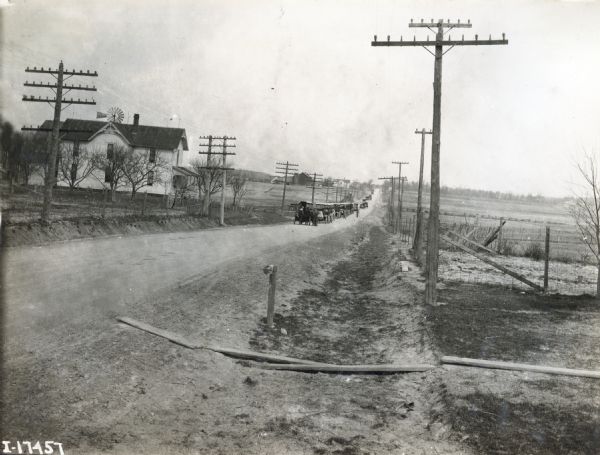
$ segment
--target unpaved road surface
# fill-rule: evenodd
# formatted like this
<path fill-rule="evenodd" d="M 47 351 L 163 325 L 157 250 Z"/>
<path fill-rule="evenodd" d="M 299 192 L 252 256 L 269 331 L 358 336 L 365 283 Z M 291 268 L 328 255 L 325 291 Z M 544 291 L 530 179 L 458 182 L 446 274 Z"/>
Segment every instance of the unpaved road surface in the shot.
<path fill-rule="evenodd" d="M 205 252 L 204 261 L 216 261 L 208 266 L 197 260 L 196 276 L 180 276 L 173 270 L 187 261 L 165 253 L 172 245 L 152 243 L 155 236 L 108 241 L 96 240 L 95 245 L 115 245 L 110 254 L 119 260 L 96 259 L 106 267 L 71 275 L 53 273 L 38 285 L 58 298 L 44 306 L 44 290 L 27 290 L 29 280 L 5 290 L 25 308 L 8 308 L 9 335 L 5 349 L 2 426 L 2 439 L 52 440 L 62 442 L 69 453 L 124 453 L 171 454 L 190 453 L 254 454 L 471 453 L 459 443 L 448 440 L 449 426 L 443 416 L 444 388 L 436 372 L 380 376 L 311 374 L 265 370 L 260 363 L 235 360 L 210 351 L 188 349 L 114 321 L 117 314 L 133 317 L 207 345 L 252 349 L 334 362 L 436 362 L 428 340 L 426 321 L 414 285 L 399 279 L 398 248 L 375 217 L 343 220 L 337 226 L 265 228 L 262 232 L 241 229 L 210 232 L 213 242 L 203 250 L 224 248 L 221 243 L 229 245 L 229 252 L 237 251 L 232 238 L 238 237 L 251 252 L 224 260 L 218 254 Z M 275 330 L 265 328 L 266 280 L 261 268 L 270 262 L 279 265 Z M 199 254 L 193 235 L 172 235 L 171 240 L 183 257 Z M 134 244 L 147 246 L 146 256 L 131 258 Z M 99 294 L 81 289 L 84 276 L 93 281 Z M 107 282 L 122 287 L 125 293 L 113 289 Z M 73 259 L 84 270 L 87 261 Z M 52 255 L 56 265 L 65 255 Z M 260 242 L 277 246 L 261 249 Z M 289 232 L 286 240 L 274 235 Z M 39 296 L 28 303 L 25 295 Z M 84 248 L 75 243 L 64 248 Z M 178 284 L 165 287 L 167 279 Z M 130 244 L 132 249 L 118 248 Z"/>

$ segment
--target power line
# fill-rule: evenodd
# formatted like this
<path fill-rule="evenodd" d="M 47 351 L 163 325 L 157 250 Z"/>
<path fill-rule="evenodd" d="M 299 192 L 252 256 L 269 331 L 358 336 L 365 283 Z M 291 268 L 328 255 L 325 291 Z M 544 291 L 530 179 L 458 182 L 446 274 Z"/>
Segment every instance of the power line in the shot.
<path fill-rule="evenodd" d="M 235 148 L 236 144 L 228 144 L 227 140 L 237 140 L 233 137 L 223 136 L 221 137 L 209 135 L 200 137 L 201 140 L 205 139 L 209 140 L 207 144 L 199 144 L 202 147 L 208 146 L 208 152 L 199 151 L 198 154 L 207 154 L 207 166 L 202 166 L 203 169 L 216 170 L 222 170 L 222 179 L 220 211 L 220 225 L 224 226 L 225 187 L 226 189 L 226 174 L 227 170 L 234 170 L 234 168 L 228 168 L 226 165 L 226 156 L 235 155 L 237 154 L 232 152 L 227 152 L 227 148 Z M 210 166 L 210 158 L 212 153 L 213 141 L 215 140 L 223 142 L 217 146 L 222 147 L 222 151 L 220 154 L 222 157 L 222 165 L 218 166 Z M 207 193 L 206 198 L 209 198 L 209 189 L 206 188 Z"/>
<path fill-rule="evenodd" d="M 50 217 L 50 212 L 52 197 L 52 189 L 55 184 L 57 179 L 56 173 L 61 131 L 60 126 L 60 118 L 64 103 L 67 107 L 74 104 L 83 104 L 94 105 L 97 103 L 93 100 L 85 100 L 70 98 L 71 99 L 63 98 L 63 95 L 73 90 L 97 91 L 96 87 L 68 85 L 64 85 L 64 81 L 69 79 L 74 76 L 79 76 L 98 77 L 97 72 L 71 70 L 65 70 L 61 60 L 57 69 L 45 68 L 27 67 L 24 72 L 43 74 L 49 74 L 56 79 L 56 84 L 47 84 L 26 81 L 24 85 L 30 87 L 51 89 L 55 95 L 53 98 L 45 97 L 47 98 L 23 95 L 23 101 L 32 102 L 45 102 L 54 107 L 54 115 L 51 138 L 49 142 L 49 160 L 45 177 L 44 197 L 41 217 L 43 222 L 48 222 Z M 32 126 L 26 129 L 26 131 L 34 130 Z M 47 128 L 41 128 L 37 131 L 43 131 Z M 62 90 L 67 90 L 64 94 Z"/>
<path fill-rule="evenodd" d="M 436 34 L 434 40 L 416 40 L 416 39 L 405 41 L 400 36 L 400 41 L 391 41 L 389 34 L 386 41 L 378 41 L 376 34 L 370 45 L 376 47 L 403 46 L 422 47 L 435 57 L 434 70 L 434 91 L 432 141 L 430 213 L 429 217 L 426 268 L 427 276 L 425 298 L 426 303 L 431 304 L 435 303 L 437 299 L 437 291 L 436 287 L 438 274 L 439 250 L 439 230 L 440 168 L 441 116 L 442 59 L 445 54 L 456 46 L 504 45 L 508 43 L 503 32 L 502 39 L 492 40 L 491 35 L 488 40 L 479 40 L 478 35 L 473 40 L 465 40 L 463 34 L 461 40 L 452 40 L 450 36 L 444 38 L 445 33 L 455 28 L 471 28 L 470 20 L 466 23 L 445 21 L 441 20 L 426 22 L 422 19 L 420 23 L 411 20 L 409 27 L 414 28 L 427 28 Z M 434 47 L 436 52 L 431 52 L 430 47 Z"/>
<path fill-rule="evenodd" d="M 395 226 L 397 233 L 399 230 L 400 225 L 401 227 L 402 211 L 402 195 L 400 191 L 399 190 L 398 197 L 398 216 L 396 219 L 396 223 L 393 225 Z M 405 164 L 409 164 L 408 162 L 394 161 L 392 161 L 392 164 L 398 164 L 399 166 L 399 170 L 398 181 L 400 182 L 402 179 L 402 165 Z"/>
<path fill-rule="evenodd" d="M 423 180 L 424 162 L 425 136 L 428 134 L 433 134 L 431 130 L 427 131 L 423 127 L 421 131 L 415 129 L 415 134 L 421 134 L 421 152 L 420 156 L 419 179 L 418 185 L 417 208 L 416 218 L 415 235 L 413 241 L 413 249 L 420 265 L 422 262 L 422 249 L 423 237 L 422 233 L 423 225 L 422 196 Z"/>
<path fill-rule="evenodd" d="M 309 188 L 313 187 L 312 188 L 312 196 L 311 203 L 314 208 L 314 200 L 315 188 L 317 179 L 320 179 L 322 176 L 322 174 L 318 174 L 315 172 L 313 173 L 312 186 L 306 186 Z"/>
<path fill-rule="evenodd" d="M 282 216 L 284 212 L 286 190 L 287 184 L 287 180 L 288 172 L 290 171 L 294 172 L 298 170 L 298 164 L 289 163 L 289 161 L 284 162 L 276 162 L 276 174 L 284 174 L 283 189 L 283 193 L 282 197 L 281 210 Z"/>

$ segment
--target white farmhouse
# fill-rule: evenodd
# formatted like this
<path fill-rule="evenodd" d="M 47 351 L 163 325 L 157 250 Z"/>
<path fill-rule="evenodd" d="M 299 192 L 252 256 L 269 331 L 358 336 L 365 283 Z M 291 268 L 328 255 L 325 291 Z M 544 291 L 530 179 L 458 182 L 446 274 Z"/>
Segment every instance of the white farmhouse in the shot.
<path fill-rule="evenodd" d="M 74 151 L 86 149 L 91 152 L 97 152 L 106 153 L 107 158 L 111 156 L 114 150 L 123 147 L 132 149 L 134 153 L 145 154 L 150 162 L 160 160 L 168 165 L 162 173 L 162 179 L 153 179 L 152 173 L 148 178 L 148 186 L 142 191 L 157 194 L 171 194 L 176 186 L 182 184 L 182 180 L 187 180 L 193 175 L 182 166 L 186 163 L 185 153 L 189 151 L 185 129 L 142 125 L 139 124 L 139 114 L 135 114 L 133 124 L 127 124 L 93 120 L 67 119 L 61 123 L 61 129 L 66 131 L 62 136 L 61 143 L 63 147 L 72 147 Z M 87 177 L 79 186 L 83 188 L 91 188 L 102 189 L 110 179 L 110 175 L 102 175 L 104 171 L 97 171 L 94 176 Z M 41 127 L 47 129 L 52 127 L 52 121 L 47 120 Z M 66 185 L 60 181 L 58 185 Z"/>

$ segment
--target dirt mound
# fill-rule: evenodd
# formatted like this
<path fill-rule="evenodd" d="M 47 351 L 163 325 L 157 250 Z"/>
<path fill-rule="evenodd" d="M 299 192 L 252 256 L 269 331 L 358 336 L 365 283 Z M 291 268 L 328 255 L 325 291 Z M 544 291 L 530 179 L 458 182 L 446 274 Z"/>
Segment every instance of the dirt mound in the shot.
<path fill-rule="evenodd" d="M 28 222 L 3 224 L 0 245 L 5 247 L 10 246 L 39 245 L 59 241 L 65 241 L 117 235 L 134 235 L 165 232 L 187 231 L 201 229 L 214 228 L 219 226 L 218 219 L 195 216 L 172 217 L 162 216 L 126 216 L 111 218 L 78 218 L 53 221 L 46 225 L 39 222 Z M 277 213 L 266 211 L 259 211 L 249 215 L 244 213 L 236 213 L 226 214 L 225 225 L 274 224 L 290 221 L 289 219 Z"/>

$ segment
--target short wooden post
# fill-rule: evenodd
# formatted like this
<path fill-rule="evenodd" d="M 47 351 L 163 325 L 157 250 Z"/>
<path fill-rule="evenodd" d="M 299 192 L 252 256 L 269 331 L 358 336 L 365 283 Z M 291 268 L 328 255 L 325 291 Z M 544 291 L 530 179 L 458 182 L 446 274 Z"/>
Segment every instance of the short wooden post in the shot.
<path fill-rule="evenodd" d="M 548 290 L 548 278 L 549 266 L 550 244 L 550 227 L 546 225 L 545 248 L 545 254 L 544 277 L 544 283 L 543 287 L 545 292 L 549 291 Z"/>
<path fill-rule="evenodd" d="M 273 322 L 275 302 L 276 281 L 277 277 L 277 266 L 273 265 L 268 265 L 263 268 L 263 272 L 269 276 L 268 302 L 267 307 L 267 325 L 269 328 L 273 328 Z"/>

